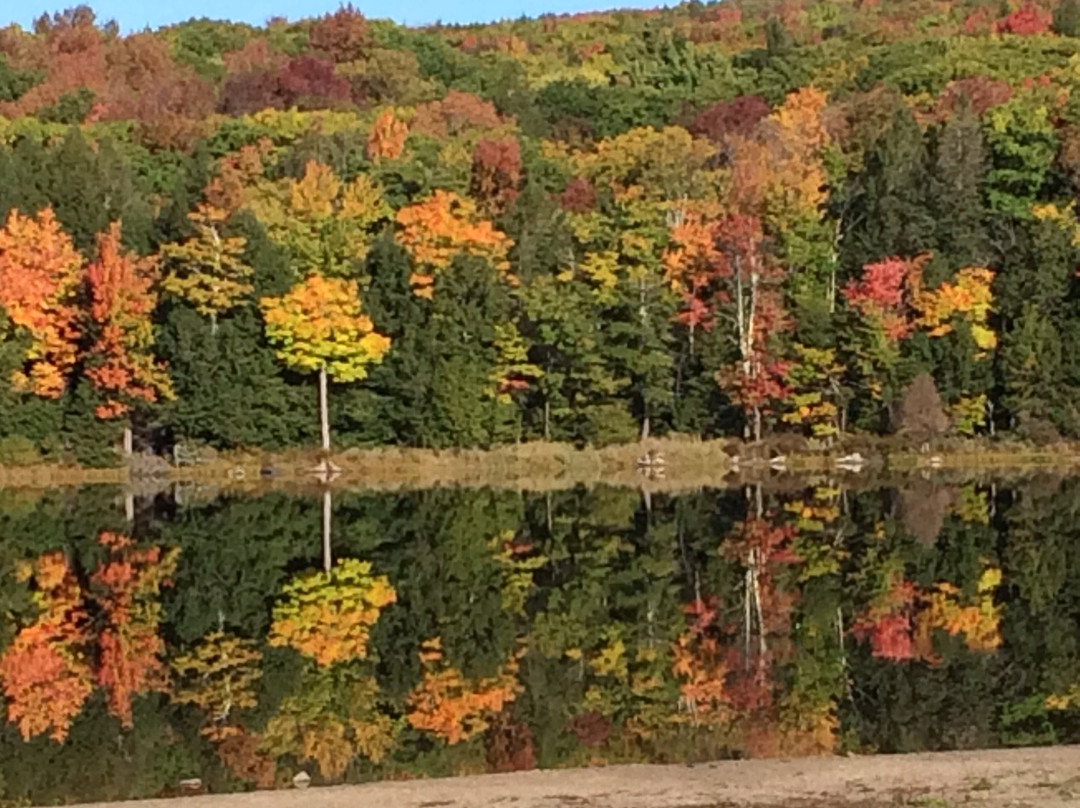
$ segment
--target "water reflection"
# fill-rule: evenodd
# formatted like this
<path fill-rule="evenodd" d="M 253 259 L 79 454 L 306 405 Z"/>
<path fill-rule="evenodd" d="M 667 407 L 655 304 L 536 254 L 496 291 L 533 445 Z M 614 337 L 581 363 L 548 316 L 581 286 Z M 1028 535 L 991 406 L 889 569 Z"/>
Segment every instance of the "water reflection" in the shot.
<path fill-rule="evenodd" d="M 311 497 L 274 494 L 217 498 L 127 497 L 106 489 L 38 493 L 0 492 L 0 672 L 6 715 L 0 735 L 0 804 L 129 798 L 171 793 L 182 779 L 197 777 L 213 792 L 285 785 L 302 769 L 319 782 L 637 761 L 1004 746 L 1080 741 L 1080 567 L 1075 479 L 1009 487 L 980 484 L 852 491 L 824 483 L 780 492 L 756 487 L 673 496 L 606 488 L 537 494 L 443 490 L 394 495 L 339 492 Z"/>

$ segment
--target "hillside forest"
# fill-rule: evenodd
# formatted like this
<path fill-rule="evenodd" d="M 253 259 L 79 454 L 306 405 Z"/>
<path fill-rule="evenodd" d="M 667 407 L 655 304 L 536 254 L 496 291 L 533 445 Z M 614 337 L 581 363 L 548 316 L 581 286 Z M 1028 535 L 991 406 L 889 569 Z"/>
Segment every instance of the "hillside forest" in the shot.
<path fill-rule="evenodd" d="M 162 450 L 176 443 L 272 449 L 318 443 L 321 387 L 336 446 L 466 447 L 545 439 L 595 446 L 672 433 L 753 439 L 789 433 L 826 444 L 845 434 L 889 434 L 910 417 L 927 435 L 1013 435 L 1032 440 L 1080 437 L 1080 219 L 1080 2 L 949 0 L 727 0 L 652 11 L 550 16 L 474 26 L 401 27 L 347 6 L 319 19 L 249 25 L 199 20 L 127 35 L 83 6 L 0 31 L 0 460 L 26 456 L 110 463 L 123 431 L 132 430 L 138 448 Z"/>

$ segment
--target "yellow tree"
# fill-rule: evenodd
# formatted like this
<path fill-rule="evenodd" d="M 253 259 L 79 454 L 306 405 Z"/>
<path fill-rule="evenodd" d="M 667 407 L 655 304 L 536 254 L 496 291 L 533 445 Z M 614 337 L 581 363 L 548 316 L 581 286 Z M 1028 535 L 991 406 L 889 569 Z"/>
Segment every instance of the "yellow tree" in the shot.
<path fill-rule="evenodd" d="M 216 333 L 218 316 L 234 307 L 239 299 L 252 291 L 253 269 L 241 260 L 247 241 L 242 237 L 227 237 L 223 235 L 223 228 L 230 215 L 228 211 L 216 206 L 203 203 L 187 215 L 195 229 L 195 235 L 183 242 L 164 245 L 161 250 L 165 272 L 161 285 L 165 291 L 190 303 L 199 314 L 210 319 L 212 330 Z"/>
<path fill-rule="evenodd" d="M 391 209 L 382 197 L 382 191 L 369 175 L 361 174 L 351 184 L 342 183 L 329 166 L 313 160 L 307 163 L 303 177 L 298 180 L 289 178 L 276 183 L 257 181 L 248 196 L 250 209 L 264 225 L 271 240 L 288 252 L 294 267 L 301 276 L 315 272 L 329 276 L 344 277 L 355 276 L 356 265 L 366 257 L 379 223 L 390 220 Z"/>
<path fill-rule="evenodd" d="M 222 740 L 240 730 L 227 724 L 233 710 L 251 709 L 258 705 L 254 687 L 263 674 L 259 666 L 262 656 L 252 641 L 226 634 L 219 630 L 207 635 L 191 652 L 179 656 L 171 663 L 179 685 L 171 697 L 175 703 L 195 705 L 207 715 L 208 722 L 201 733 L 215 740 Z"/>
<path fill-rule="evenodd" d="M 274 716 L 268 721 L 261 740 L 261 750 L 273 758 L 289 755 L 298 760 L 316 762 L 324 779 L 341 778 L 353 757 L 360 756 L 374 763 L 383 761 L 395 745 L 399 724 L 379 709 L 380 692 L 375 678 L 346 666 L 331 669 L 305 667 L 299 679 L 296 693 L 283 699 Z"/>
<path fill-rule="evenodd" d="M 367 658 L 370 629 L 376 623 L 383 608 L 396 601 L 396 593 L 386 576 L 373 576 L 370 562 L 346 559 L 338 562 L 329 572 L 313 572 L 302 575 L 285 585 L 283 598 L 274 608 L 269 643 L 272 647 L 291 647 L 325 667 L 338 662 Z"/>
<path fill-rule="evenodd" d="M 312 275 L 281 297 L 264 298 L 260 301 L 268 337 L 275 345 L 278 357 L 288 366 L 302 372 L 318 372 L 322 447 L 327 452 L 330 447 L 330 435 L 327 396 L 328 375 L 341 382 L 352 382 L 366 378 L 368 365 L 380 362 L 390 346 L 390 339 L 376 332 L 370 318 L 363 314 L 357 282 Z"/>

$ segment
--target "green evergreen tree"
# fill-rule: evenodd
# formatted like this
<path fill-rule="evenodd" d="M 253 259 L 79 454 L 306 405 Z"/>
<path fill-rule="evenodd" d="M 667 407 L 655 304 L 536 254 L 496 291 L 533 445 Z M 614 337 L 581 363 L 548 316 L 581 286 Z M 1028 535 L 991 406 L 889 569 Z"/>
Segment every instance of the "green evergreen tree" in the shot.
<path fill-rule="evenodd" d="M 970 104 L 964 102 L 937 132 L 934 142 L 928 201 L 936 226 L 934 247 L 952 271 L 969 266 L 985 266 L 990 259 L 988 238 L 985 229 L 984 184 L 987 167 L 986 149 L 980 123 L 971 110 Z"/>
<path fill-rule="evenodd" d="M 861 178 L 853 205 L 861 213 L 853 222 L 842 243 L 842 254 L 848 270 L 854 272 L 866 264 L 891 255 L 911 257 L 933 246 L 936 227 L 933 211 L 928 205 L 927 194 L 930 184 L 927 153 L 921 129 L 905 107 L 895 111 L 890 127 L 867 156 L 865 172 Z"/>

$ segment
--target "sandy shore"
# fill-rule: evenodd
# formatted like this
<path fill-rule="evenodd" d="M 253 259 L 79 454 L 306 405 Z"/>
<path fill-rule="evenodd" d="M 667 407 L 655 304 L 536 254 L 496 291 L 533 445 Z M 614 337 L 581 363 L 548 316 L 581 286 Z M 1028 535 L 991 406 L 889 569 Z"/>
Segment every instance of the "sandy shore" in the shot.
<path fill-rule="evenodd" d="M 1080 747 L 820 759 L 731 761 L 685 766 L 620 766 L 596 769 L 540 771 L 327 788 L 183 798 L 182 808 L 467 808 L 510 806 L 517 808 L 669 808 L 757 806 L 772 808 L 825 808 L 829 806 L 893 807 L 898 806 L 1003 808 L 1080 806 Z M 175 799 L 124 804 L 147 808 L 178 808 Z"/>

